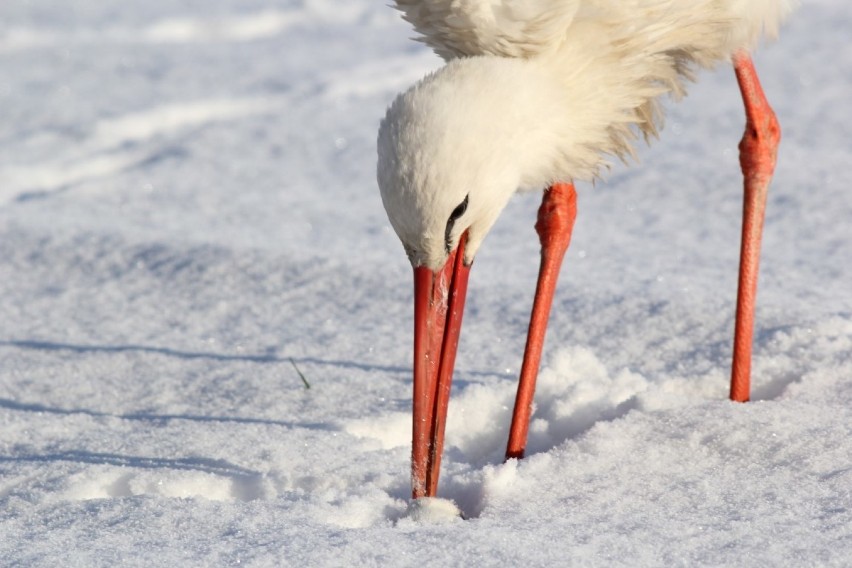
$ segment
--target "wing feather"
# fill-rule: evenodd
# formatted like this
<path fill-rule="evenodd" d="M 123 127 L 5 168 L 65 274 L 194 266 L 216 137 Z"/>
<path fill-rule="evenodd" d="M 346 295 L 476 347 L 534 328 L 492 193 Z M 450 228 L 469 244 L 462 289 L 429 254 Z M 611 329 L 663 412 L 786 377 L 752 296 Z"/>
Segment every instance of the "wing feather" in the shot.
<path fill-rule="evenodd" d="M 528 58 L 559 48 L 570 34 L 570 28 L 582 22 L 594 22 L 612 29 L 615 22 L 621 34 L 639 33 L 651 23 L 661 24 L 665 33 L 686 19 L 728 20 L 737 24 L 729 25 L 726 34 L 730 45 L 752 48 L 762 32 L 771 37 L 775 35 L 779 24 L 795 5 L 798 0 L 395 0 L 396 7 L 421 35 L 417 40 L 425 43 L 446 60 L 465 56 L 488 55 Z"/>
<path fill-rule="evenodd" d="M 508 57 L 530 57 L 557 47 L 564 41 L 565 35 L 581 4 L 581 0 L 396 0 L 396 7 L 421 35 L 417 40 L 425 43 L 446 60 L 458 57 L 480 55 L 494 55 Z"/>

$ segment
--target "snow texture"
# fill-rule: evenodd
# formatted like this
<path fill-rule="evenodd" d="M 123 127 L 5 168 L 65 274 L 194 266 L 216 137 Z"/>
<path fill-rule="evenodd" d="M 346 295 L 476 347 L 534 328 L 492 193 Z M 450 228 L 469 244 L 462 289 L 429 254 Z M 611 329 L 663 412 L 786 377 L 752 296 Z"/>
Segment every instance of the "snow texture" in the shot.
<path fill-rule="evenodd" d="M 10 566 L 408 566 L 433 565 L 620 566 L 848 566 L 852 557 L 852 177 L 848 164 L 852 126 L 851 14 L 844 0 L 807 1 L 782 30 L 778 42 L 760 47 L 755 61 L 784 131 L 764 236 L 754 367 L 754 401 L 744 405 L 726 401 L 732 338 L 741 200 L 737 152 L 744 114 L 730 67 L 703 74 L 684 102 L 670 106 L 662 139 L 594 186 L 579 186 L 579 218 L 554 306 L 527 459 L 501 463 L 537 268 L 536 195 L 514 198 L 481 248 L 473 272 L 451 404 L 439 500 L 409 505 L 411 270 L 383 210 L 375 180 L 377 125 L 395 94 L 441 63 L 386 3 L 365 0 L 3 1 L 0 8 L 0 562 Z"/>

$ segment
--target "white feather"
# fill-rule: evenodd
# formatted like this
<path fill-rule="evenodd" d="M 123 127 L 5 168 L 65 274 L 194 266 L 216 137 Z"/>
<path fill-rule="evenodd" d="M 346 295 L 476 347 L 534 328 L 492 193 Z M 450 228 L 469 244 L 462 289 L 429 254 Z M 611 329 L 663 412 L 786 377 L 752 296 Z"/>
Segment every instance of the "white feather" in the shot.
<path fill-rule="evenodd" d="M 686 16 L 700 14 L 707 19 L 732 22 L 728 31 L 729 51 L 753 47 L 761 33 L 774 37 L 783 18 L 790 13 L 796 4 L 795 0 L 396 0 L 396 6 L 421 35 L 418 39 L 430 45 L 439 55 L 448 60 L 455 57 L 490 54 L 511 57 L 529 57 L 557 48 L 572 36 L 571 26 L 592 22 L 615 24 L 627 30 L 632 28 L 641 29 L 653 21 L 666 28 L 673 28 Z"/>
<path fill-rule="evenodd" d="M 454 57 L 486 54 L 513 57 L 526 57 L 540 53 L 562 42 L 576 12 L 581 4 L 580 0 L 504 0 L 500 1 L 478 0 L 396 0 L 397 7 L 422 36 L 420 40 L 431 46 L 436 52 L 447 60 Z"/>
<path fill-rule="evenodd" d="M 439 268 L 447 256 L 445 236 L 449 214 L 469 195 L 468 210 L 452 229 L 449 246 L 454 247 L 462 232 L 470 230 L 465 259 L 471 262 L 482 240 L 513 193 L 519 189 L 539 189 L 557 181 L 594 178 L 607 163 L 607 156 L 627 157 L 638 134 L 654 136 L 663 121 L 658 99 L 664 93 L 680 97 L 697 67 L 707 67 L 731 57 L 735 51 L 751 48 L 763 34 L 772 35 L 794 4 L 789 0 L 556 0 L 551 2 L 508 0 L 396 0 L 399 7 L 437 51 L 452 60 L 447 65 L 420 82 L 395 100 L 380 127 L 378 143 L 378 180 L 384 204 L 392 224 L 408 252 L 412 264 Z"/>

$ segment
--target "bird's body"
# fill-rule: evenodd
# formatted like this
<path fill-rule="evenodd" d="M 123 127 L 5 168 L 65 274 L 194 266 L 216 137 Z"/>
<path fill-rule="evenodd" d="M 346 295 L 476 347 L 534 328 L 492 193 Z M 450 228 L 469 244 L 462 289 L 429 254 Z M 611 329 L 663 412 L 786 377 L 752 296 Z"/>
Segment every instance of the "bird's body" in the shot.
<path fill-rule="evenodd" d="M 669 93 L 679 98 L 696 68 L 713 65 L 754 44 L 763 30 L 772 35 L 793 4 L 788 0 L 576 0 L 524 2 L 442 1 L 398 0 L 398 4 L 429 45 L 451 61 L 396 98 L 381 126 L 378 145 L 378 180 L 386 209 L 400 238 L 415 251 L 415 262 L 435 268 L 445 261 L 444 232 L 447 215 L 469 193 L 486 184 L 489 200 L 471 200 L 469 208 L 482 208 L 480 221 L 472 226 L 466 253 L 469 261 L 511 195 L 518 190 L 539 190 L 556 181 L 591 180 L 615 157 L 631 156 L 637 135 L 654 136 L 664 120 L 658 98 Z M 531 29 L 512 19 L 513 14 L 529 16 L 541 12 Z M 434 245 L 422 251 L 412 244 L 413 236 L 429 238 Z M 423 224 L 432 218 L 422 213 L 431 208 L 442 211 L 435 224 Z"/>
<path fill-rule="evenodd" d="M 711 45 L 710 50 L 732 53 L 739 49 L 751 49 L 762 34 L 775 36 L 781 22 L 794 8 L 795 0 L 396 0 L 397 7 L 421 35 L 420 39 L 446 60 L 465 56 L 488 55 L 516 58 L 528 58 L 561 49 L 568 43 L 578 47 L 593 34 L 594 38 L 614 43 L 623 42 L 640 48 L 661 42 L 684 45 L 691 43 Z"/>
<path fill-rule="evenodd" d="M 742 57 L 764 36 L 774 36 L 783 18 L 794 8 L 794 0 L 396 0 L 397 7 L 434 50 L 448 62 L 395 99 L 381 125 L 378 138 L 378 182 L 388 216 L 416 271 L 424 278 L 418 286 L 426 287 L 426 270 L 436 279 L 429 286 L 450 286 L 440 279 L 459 251 L 468 268 L 493 223 L 515 191 L 536 190 L 597 177 L 612 158 L 631 156 L 636 139 L 654 137 L 664 121 L 659 99 L 665 95 L 680 97 L 698 69 Z M 415 358 L 415 384 L 418 380 L 418 362 L 433 375 L 450 373 L 455 350 L 446 364 L 435 359 L 446 350 L 439 338 Z M 747 56 L 737 69 L 750 120 L 749 102 L 758 99 L 753 84 L 739 74 L 753 69 Z M 549 232 L 560 233 L 566 248 L 571 229 L 550 229 L 539 213 L 544 259 Z M 431 427 L 431 438 L 442 437 L 442 425 Z M 428 420 L 442 413 L 439 406 L 428 413 Z M 418 442 L 418 420 L 415 416 L 415 455 Z M 443 322 L 431 334 L 445 334 Z M 425 395 L 432 406 L 439 396 Z M 553 191 L 550 200 L 567 193 Z M 537 341 L 543 342 L 543 327 Z"/>

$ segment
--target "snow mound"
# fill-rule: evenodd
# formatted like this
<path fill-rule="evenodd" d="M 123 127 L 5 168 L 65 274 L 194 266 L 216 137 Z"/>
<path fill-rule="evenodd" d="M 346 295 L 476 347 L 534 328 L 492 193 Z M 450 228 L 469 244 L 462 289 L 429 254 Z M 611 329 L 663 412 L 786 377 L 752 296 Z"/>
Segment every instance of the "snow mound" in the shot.
<path fill-rule="evenodd" d="M 414 524 L 427 525 L 442 524 L 453 523 L 462 519 L 462 514 L 459 508 L 452 500 L 433 497 L 425 497 L 410 501 L 408 508 L 404 517 L 399 521 L 399 525 L 405 526 L 407 521 Z"/>

